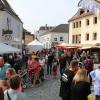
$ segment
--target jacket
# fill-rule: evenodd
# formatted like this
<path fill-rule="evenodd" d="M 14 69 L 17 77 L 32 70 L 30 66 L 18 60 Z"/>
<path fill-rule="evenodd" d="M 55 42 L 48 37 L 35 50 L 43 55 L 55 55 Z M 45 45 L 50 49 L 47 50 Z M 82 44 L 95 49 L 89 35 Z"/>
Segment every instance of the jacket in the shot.
<path fill-rule="evenodd" d="M 62 77 L 61 79 L 61 83 L 60 90 L 60 95 L 59 93 L 60 97 L 66 97 L 70 96 L 70 92 L 71 94 L 70 90 L 71 84 L 74 76 L 74 72 L 68 69 L 67 70 L 66 69 L 64 73 L 67 77 L 68 82 L 67 80 L 67 82 L 63 81 Z"/>
<path fill-rule="evenodd" d="M 87 98 L 90 93 L 91 93 L 90 88 L 90 83 L 83 81 L 76 82 L 76 84 L 73 80 L 71 87 L 71 100 L 88 100 L 88 98 Z"/>

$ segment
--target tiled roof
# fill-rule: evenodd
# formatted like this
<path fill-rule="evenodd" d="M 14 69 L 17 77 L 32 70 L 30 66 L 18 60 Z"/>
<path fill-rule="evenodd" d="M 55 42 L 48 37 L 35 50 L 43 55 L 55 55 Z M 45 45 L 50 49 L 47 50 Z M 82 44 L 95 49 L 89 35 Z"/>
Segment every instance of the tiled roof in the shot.
<path fill-rule="evenodd" d="M 70 19 L 69 18 L 69 22 L 74 20 L 82 18 L 87 16 L 94 15 L 90 12 L 86 12 L 85 9 L 84 11 L 81 15 L 80 12 L 80 11 L 84 9 L 80 9 L 79 9 L 75 15 Z"/>
<path fill-rule="evenodd" d="M 27 31 L 29 30 L 23 29 L 23 34 L 26 35 L 34 36 L 35 35 L 30 33 L 32 32 Z"/>
<path fill-rule="evenodd" d="M 51 32 L 52 32 L 65 33 L 69 33 L 69 24 L 61 24 L 55 27 L 55 28 L 50 31 Z"/>
<path fill-rule="evenodd" d="M 55 28 L 51 26 L 49 26 L 45 27 L 47 26 L 42 26 L 38 29 L 41 30 L 49 30 Z"/>
<path fill-rule="evenodd" d="M 23 22 L 21 20 L 12 8 L 9 3 L 5 0 L 0 0 L 0 10 L 6 10 L 7 11 L 13 16 L 21 22 Z"/>
<path fill-rule="evenodd" d="M 96 1 L 100 3 L 100 0 L 94 0 Z"/>

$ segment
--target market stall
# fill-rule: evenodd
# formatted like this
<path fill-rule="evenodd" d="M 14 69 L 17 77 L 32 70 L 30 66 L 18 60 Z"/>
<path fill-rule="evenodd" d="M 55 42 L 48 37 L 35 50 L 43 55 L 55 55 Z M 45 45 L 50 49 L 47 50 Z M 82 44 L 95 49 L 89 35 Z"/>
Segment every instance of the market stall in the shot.
<path fill-rule="evenodd" d="M 30 53 L 33 52 L 41 51 L 43 48 L 43 44 L 39 42 L 39 41 L 35 39 L 34 41 L 30 42 L 27 46 L 28 49 Z"/>
<path fill-rule="evenodd" d="M 80 48 L 78 49 L 82 51 L 80 52 L 85 51 L 87 52 L 88 50 L 89 52 L 92 57 L 94 61 L 94 63 L 99 63 L 100 61 L 100 45 L 94 44 L 90 44 L 92 45 L 84 45 Z"/>
<path fill-rule="evenodd" d="M 17 53 L 21 52 L 21 50 L 17 48 L 11 46 L 3 43 L 0 43 L 0 54 L 4 54 L 13 53 Z"/>

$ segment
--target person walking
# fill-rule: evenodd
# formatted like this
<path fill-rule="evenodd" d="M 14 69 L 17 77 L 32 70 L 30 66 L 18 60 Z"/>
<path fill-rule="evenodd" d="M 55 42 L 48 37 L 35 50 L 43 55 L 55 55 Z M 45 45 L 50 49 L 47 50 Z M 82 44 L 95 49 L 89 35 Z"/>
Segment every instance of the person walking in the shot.
<path fill-rule="evenodd" d="M 28 100 L 26 95 L 23 93 L 19 93 L 17 90 L 19 87 L 21 83 L 21 79 L 19 75 L 15 75 L 11 76 L 11 78 L 9 80 L 9 82 L 10 88 L 4 92 L 4 100 Z"/>
<path fill-rule="evenodd" d="M 52 74 L 53 78 L 56 78 L 57 77 L 57 73 L 58 61 L 56 57 L 54 57 L 53 64 Z"/>
<path fill-rule="evenodd" d="M 63 74 L 62 73 L 61 80 L 60 91 L 59 95 L 62 99 L 63 100 L 71 100 L 71 91 L 70 87 L 71 89 L 71 85 L 74 75 L 75 75 L 73 71 L 73 67 L 69 68 L 71 69 L 66 69 Z"/>
<path fill-rule="evenodd" d="M 89 79 L 87 75 L 87 70 L 82 68 L 81 70 L 80 68 L 74 77 L 73 80 L 71 87 L 71 100 L 88 100 L 88 95 L 91 93 L 90 88 L 90 84 Z M 67 100 L 67 99 L 66 98 L 66 100 Z"/>
<path fill-rule="evenodd" d="M 90 72 L 90 76 L 92 77 L 93 83 L 94 88 L 95 100 L 100 100 L 100 65 L 98 68 Z"/>
<path fill-rule="evenodd" d="M 59 59 L 60 71 L 61 77 L 66 67 L 66 58 L 64 54 L 63 53 Z"/>
<path fill-rule="evenodd" d="M 47 64 L 47 74 L 49 75 L 50 74 L 51 76 L 52 69 L 52 65 L 54 57 L 52 53 L 52 52 L 48 55 Z"/>
<path fill-rule="evenodd" d="M 6 72 L 9 67 L 10 69 L 10 66 L 9 65 L 4 63 L 4 59 L 1 55 L 0 57 L 0 79 L 2 80 L 6 80 Z"/>

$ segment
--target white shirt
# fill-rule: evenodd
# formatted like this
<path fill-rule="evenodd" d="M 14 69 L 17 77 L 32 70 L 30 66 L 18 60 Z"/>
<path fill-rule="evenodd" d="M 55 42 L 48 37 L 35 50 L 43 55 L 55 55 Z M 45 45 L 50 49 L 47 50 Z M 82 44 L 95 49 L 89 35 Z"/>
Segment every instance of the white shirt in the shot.
<path fill-rule="evenodd" d="M 8 92 L 9 96 L 10 96 L 11 100 L 28 100 L 27 96 L 23 93 L 19 93 L 18 91 L 12 89 L 8 89 L 8 90 L 7 89 L 4 93 L 4 100 L 9 100 L 7 95 L 7 90 Z"/>
<path fill-rule="evenodd" d="M 45 65 L 45 59 L 41 59 L 43 60 L 39 60 L 40 65 L 43 66 Z"/>
<path fill-rule="evenodd" d="M 91 71 L 90 74 L 94 82 L 93 84 L 94 86 L 94 91 L 95 95 L 100 95 L 100 69 L 98 69 Z"/>

